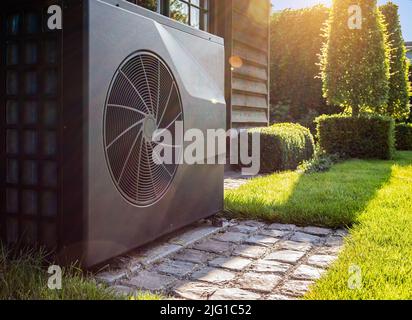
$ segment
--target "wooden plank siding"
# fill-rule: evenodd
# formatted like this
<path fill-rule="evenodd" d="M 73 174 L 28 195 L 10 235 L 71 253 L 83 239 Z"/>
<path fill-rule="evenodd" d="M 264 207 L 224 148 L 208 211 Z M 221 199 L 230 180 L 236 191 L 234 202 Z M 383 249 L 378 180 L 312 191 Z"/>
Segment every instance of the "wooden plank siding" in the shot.
<path fill-rule="evenodd" d="M 229 0 L 221 1 L 217 0 L 214 13 L 216 22 L 215 33 L 225 38 L 226 56 L 226 98 L 228 106 L 228 112 L 227 123 L 229 128 L 244 128 L 258 126 L 268 126 L 269 120 L 269 29 L 271 5 L 269 0 Z M 229 62 L 232 56 L 242 65 L 232 65 Z"/>

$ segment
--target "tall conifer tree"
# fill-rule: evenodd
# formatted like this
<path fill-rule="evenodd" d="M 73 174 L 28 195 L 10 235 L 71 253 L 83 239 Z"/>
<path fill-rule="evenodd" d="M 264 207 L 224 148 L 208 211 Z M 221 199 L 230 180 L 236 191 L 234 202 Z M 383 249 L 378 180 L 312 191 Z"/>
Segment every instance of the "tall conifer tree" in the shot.
<path fill-rule="evenodd" d="M 329 104 L 343 106 L 352 111 L 352 115 L 356 116 L 364 112 L 375 112 L 384 108 L 388 100 L 389 82 L 389 50 L 386 40 L 386 32 L 383 17 L 378 9 L 376 0 L 334 0 L 331 13 L 326 31 L 327 35 L 327 41 L 323 49 L 321 65 L 322 69 L 323 93 Z"/>
<path fill-rule="evenodd" d="M 388 37 L 388 44 L 390 51 L 390 68 L 389 91 L 388 103 L 386 108 L 381 112 L 384 114 L 400 120 L 406 119 L 409 114 L 409 94 L 410 86 L 408 76 L 409 67 L 408 64 L 409 62 L 406 56 L 406 48 L 402 33 L 398 11 L 398 6 L 391 2 L 390 2 L 380 7 L 380 8 L 385 20 Z"/>

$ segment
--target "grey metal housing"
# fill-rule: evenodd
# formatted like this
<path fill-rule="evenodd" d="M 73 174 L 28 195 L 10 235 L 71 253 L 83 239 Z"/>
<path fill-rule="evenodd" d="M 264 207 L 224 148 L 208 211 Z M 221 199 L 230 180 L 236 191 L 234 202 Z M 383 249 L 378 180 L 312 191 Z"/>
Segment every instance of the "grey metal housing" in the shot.
<path fill-rule="evenodd" d="M 196 128 L 204 132 L 208 129 L 226 129 L 226 106 L 224 96 L 224 46 L 221 38 L 186 26 L 122 0 L 72 0 L 67 1 L 55 1 L 63 7 L 63 30 L 52 35 L 59 41 L 61 55 L 59 59 L 59 99 L 58 114 L 59 124 L 57 141 L 59 148 L 57 159 L 58 171 L 56 179 L 58 195 L 57 213 L 55 217 L 29 216 L 21 212 L 11 214 L 7 212 L 5 192 L 9 186 L 5 181 L 1 182 L 0 236 L 7 241 L 13 231 L 8 226 L 8 220 L 13 219 L 17 220 L 19 238 L 24 236 L 22 226 L 28 221 L 34 226 L 39 226 L 38 236 L 25 239 L 33 246 L 44 245 L 41 226 L 46 223 L 56 225 L 56 251 L 61 262 L 80 261 L 84 267 L 93 266 L 150 242 L 173 231 L 223 210 L 223 165 L 179 165 L 170 186 L 158 201 L 149 206 L 137 206 L 128 201 L 119 191 L 113 181 L 105 154 L 104 127 L 104 115 L 107 96 L 114 76 L 120 65 L 129 57 L 139 52 L 150 52 L 157 56 L 167 65 L 177 84 L 183 110 L 185 129 Z M 4 14 L 16 12 L 28 12 L 49 5 L 49 0 L 14 0 L 3 2 L 0 6 Z M 0 178 L 5 180 L 7 155 L 0 158 L 2 168 Z M 5 85 L 6 66 L 1 65 L 0 78 Z M 0 99 L 4 106 L 6 88 L 0 87 Z M 1 133 L 6 132 L 6 118 L 1 117 Z M 31 187 L 43 193 L 40 183 Z M 28 186 L 22 184 L 16 186 L 20 192 Z M 25 154 L 15 154 L 16 159 L 25 159 Z M 0 144 L 2 150 L 6 151 L 6 141 Z M 18 208 L 22 207 L 20 198 Z M 41 94 L 36 99 L 43 99 Z M 39 156 L 39 163 L 44 160 Z"/>
<path fill-rule="evenodd" d="M 88 128 L 86 151 L 87 175 L 87 197 L 85 205 L 85 221 L 88 227 L 84 230 L 86 242 L 84 262 L 88 265 L 103 261 L 109 257 L 117 255 L 179 228 L 220 211 L 223 207 L 223 165 L 182 165 L 178 168 L 172 185 L 162 199 L 150 207 L 139 208 L 132 205 L 124 199 L 116 189 L 109 174 L 102 146 L 103 108 L 111 80 L 120 63 L 128 56 L 139 50 L 154 52 L 166 62 L 176 79 L 181 96 L 183 108 L 185 129 L 195 128 L 203 130 L 225 128 L 224 73 L 224 46 L 214 37 L 209 39 L 188 27 L 129 4 L 117 7 L 113 6 L 114 1 L 104 1 L 90 0 L 88 11 L 88 88 L 86 97 Z"/>

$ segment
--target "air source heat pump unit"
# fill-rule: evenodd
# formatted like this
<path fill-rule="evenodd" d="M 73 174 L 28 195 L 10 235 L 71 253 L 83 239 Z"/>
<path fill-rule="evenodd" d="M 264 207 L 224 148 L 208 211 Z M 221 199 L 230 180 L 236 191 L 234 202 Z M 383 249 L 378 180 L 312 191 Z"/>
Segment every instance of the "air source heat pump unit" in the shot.
<path fill-rule="evenodd" d="M 151 141 L 154 130 L 167 128 L 173 133 L 178 122 L 183 122 L 184 130 L 195 128 L 202 130 L 225 128 L 224 75 L 224 48 L 222 39 L 186 26 L 124 1 L 103 0 L 71 1 L 3 1 L 1 5 L 1 126 L 1 236 L 8 244 L 17 242 L 46 245 L 70 260 L 81 260 L 85 266 L 92 266 L 144 244 L 177 229 L 220 211 L 223 205 L 223 165 L 156 164 L 152 156 L 156 144 Z M 60 5 L 63 16 L 62 30 L 50 28 L 59 24 L 57 20 L 50 21 L 50 5 Z M 169 146 L 175 154 L 184 151 L 185 144 Z"/>

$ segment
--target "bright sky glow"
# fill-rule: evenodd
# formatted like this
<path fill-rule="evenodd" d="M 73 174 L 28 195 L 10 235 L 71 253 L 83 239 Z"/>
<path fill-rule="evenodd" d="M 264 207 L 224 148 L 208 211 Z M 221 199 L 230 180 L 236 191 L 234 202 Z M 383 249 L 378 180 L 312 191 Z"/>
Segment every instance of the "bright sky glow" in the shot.
<path fill-rule="evenodd" d="M 400 14 L 401 18 L 401 22 L 405 41 L 412 41 L 412 0 L 393 0 L 392 2 L 396 3 L 399 7 Z M 333 0 L 272 0 L 273 5 L 275 10 L 281 10 L 286 8 L 290 8 L 294 9 L 308 7 L 318 4 L 322 4 L 330 6 Z M 383 0 L 378 0 L 379 6 L 386 3 L 389 1 Z"/>

